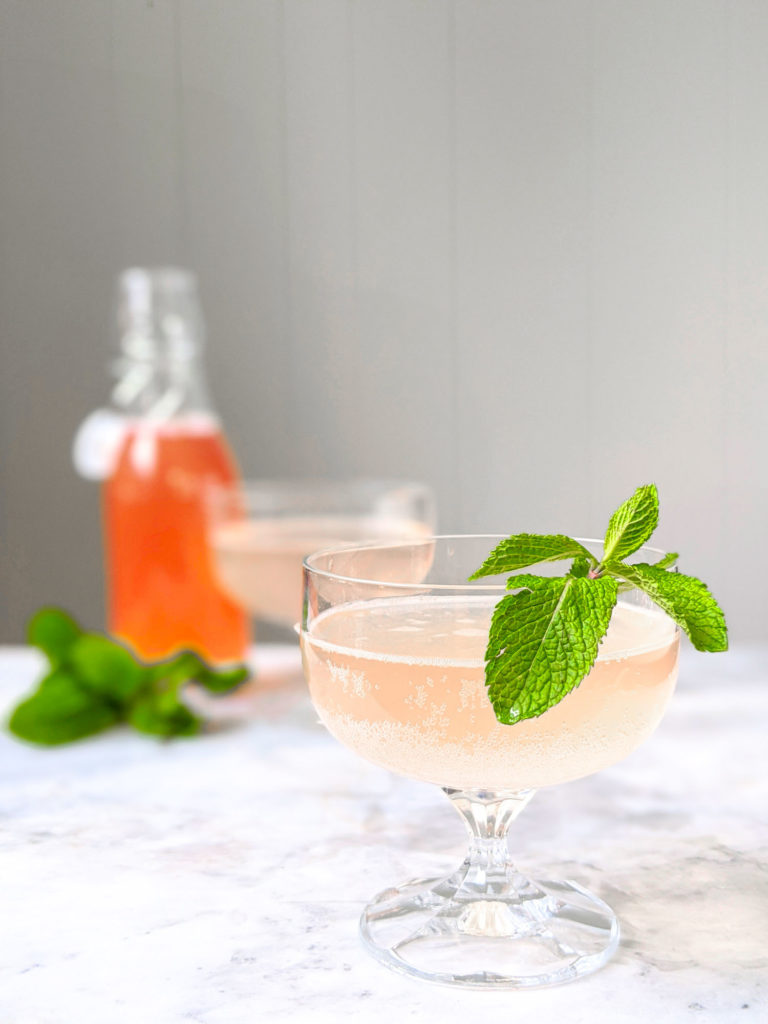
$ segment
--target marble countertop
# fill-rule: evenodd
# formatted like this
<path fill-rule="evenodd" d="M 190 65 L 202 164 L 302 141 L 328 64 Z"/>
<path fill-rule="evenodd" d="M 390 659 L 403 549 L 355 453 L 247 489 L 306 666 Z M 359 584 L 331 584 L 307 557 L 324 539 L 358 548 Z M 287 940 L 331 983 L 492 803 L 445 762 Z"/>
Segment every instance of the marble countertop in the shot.
<path fill-rule="evenodd" d="M 520 868 L 533 875 L 573 877 L 607 900 L 622 919 L 623 939 L 617 956 L 602 972 L 568 985 L 537 991 L 484 993 L 429 985 L 390 973 L 365 953 L 357 940 L 357 917 L 366 900 L 390 883 L 451 868 L 464 856 L 464 828 L 439 789 L 393 776 L 362 761 L 335 742 L 319 725 L 298 674 L 298 651 L 267 645 L 260 650 L 261 686 L 237 700 L 243 722 L 196 739 L 163 744 L 123 730 L 52 751 L 36 749 L 0 735 L 0 1024 L 255 1024 L 287 1021 L 520 1022 L 760 1022 L 768 1020 L 768 648 L 752 648 L 712 657 L 685 651 L 678 691 L 658 733 L 626 761 L 591 778 L 540 792 L 513 828 L 511 844 Z M 40 663 L 29 649 L 0 649 L 0 715 L 32 684 Z"/>

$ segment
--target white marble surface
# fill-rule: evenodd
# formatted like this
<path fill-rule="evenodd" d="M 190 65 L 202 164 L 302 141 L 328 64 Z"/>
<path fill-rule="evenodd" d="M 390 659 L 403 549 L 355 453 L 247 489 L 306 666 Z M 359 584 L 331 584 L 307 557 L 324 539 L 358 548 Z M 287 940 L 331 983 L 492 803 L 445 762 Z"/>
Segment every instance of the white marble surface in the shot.
<path fill-rule="evenodd" d="M 287 1021 L 522 1022 L 761 1022 L 768 1020 L 768 649 L 755 648 L 715 657 L 686 652 L 679 689 L 657 735 L 625 762 L 591 778 L 540 793 L 513 828 L 512 845 L 522 870 L 575 878 L 606 898 L 622 918 L 623 938 L 618 956 L 597 975 L 559 988 L 526 992 L 478 992 L 434 987 L 390 973 L 367 956 L 357 941 L 357 916 L 366 899 L 388 884 L 453 866 L 464 854 L 463 826 L 438 789 L 395 777 L 359 760 L 324 733 L 298 680 L 277 687 L 266 671 L 246 725 L 164 745 L 125 730 L 57 750 L 39 750 L 0 736 L 0 1024 L 255 1024 Z M 32 684 L 38 664 L 31 651 L 5 648 L 0 653 L 0 713 Z M 296 651 L 272 648 L 261 653 L 263 665 L 295 665 Z"/>

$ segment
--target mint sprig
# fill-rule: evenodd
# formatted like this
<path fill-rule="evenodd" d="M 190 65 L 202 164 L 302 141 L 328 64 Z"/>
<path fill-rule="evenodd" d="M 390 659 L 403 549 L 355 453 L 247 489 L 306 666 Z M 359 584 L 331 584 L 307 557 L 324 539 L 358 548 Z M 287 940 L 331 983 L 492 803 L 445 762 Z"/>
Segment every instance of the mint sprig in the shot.
<path fill-rule="evenodd" d="M 723 613 L 703 581 L 670 570 L 678 558 L 677 553 L 666 555 L 654 565 L 624 562 L 648 541 L 659 521 L 658 493 L 654 484 L 640 488 L 611 515 L 600 560 L 574 539 L 563 535 L 518 534 L 501 541 L 469 580 L 505 573 L 542 562 L 573 558 L 571 569 L 562 576 L 512 575 L 507 582 L 507 590 L 514 591 L 500 600 L 494 610 L 485 657 L 488 694 L 499 722 L 510 724 L 542 714 L 565 698 L 587 675 L 595 661 L 620 592 L 634 587 L 643 591 L 685 631 L 697 649 L 704 651 L 727 650 L 727 630 Z"/>
<path fill-rule="evenodd" d="M 623 559 L 637 551 L 650 537 L 658 526 L 659 510 L 658 493 L 655 485 L 646 485 L 637 489 L 632 496 L 619 507 L 611 516 L 604 540 L 603 560 Z"/>
<path fill-rule="evenodd" d="M 597 565 L 597 559 L 578 542 L 564 535 L 526 534 L 512 535 L 498 544 L 482 564 L 468 579 L 473 580 L 492 575 L 497 575 L 540 563 L 565 559 L 572 557 L 584 558 L 592 565 Z"/>
<path fill-rule="evenodd" d="M 639 563 L 632 565 L 620 563 L 610 565 L 610 571 L 644 592 L 684 630 L 698 651 L 719 652 L 727 649 L 727 631 L 723 614 L 705 584 L 697 578 L 677 573 L 670 573 L 658 564 L 654 565 Z"/>
<path fill-rule="evenodd" d="M 100 634 L 84 632 L 70 615 L 58 608 L 43 608 L 34 615 L 28 626 L 28 641 L 46 656 L 49 666 L 34 692 L 17 705 L 8 722 L 8 729 L 19 738 L 43 745 L 58 745 L 93 735 L 120 723 L 126 723 L 143 732 L 163 737 L 194 735 L 203 728 L 203 720 L 188 709 L 180 699 L 182 689 L 188 682 L 195 681 L 214 693 L 227 692 L 248 678 L 249 672 L 245 666 L 223 669 L 212 668 L 194 652 L 184 651 L 165 661 L 145 663 L 120 644 Z"/>
<path fill-rule="evenodd" d="M 617 597 L 618 585 L 615 579 L 606 576 L 595 580 L 568 574 L 561 577 L 544 577 L 525 575 L 512 577 L 508 586 L 526 588 L 502 598 L 494 610 L 486 655 L 486 683 L 498 720 L 505 724 L 540 715 L 564 698 L 586 675 L 595 659 L 599 642 L 605 633 Z"/>

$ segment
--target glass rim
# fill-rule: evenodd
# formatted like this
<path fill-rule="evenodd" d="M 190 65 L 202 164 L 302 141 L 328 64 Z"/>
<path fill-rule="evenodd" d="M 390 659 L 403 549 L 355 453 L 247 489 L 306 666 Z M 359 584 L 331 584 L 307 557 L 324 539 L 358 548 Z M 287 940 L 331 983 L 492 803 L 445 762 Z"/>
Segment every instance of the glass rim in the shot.
<path fill-rule="evenodd" d="M 393 540 L 373 540 L 361 543 L 337 545 L 317 550 L 303 559 L 303 568 L 306 572 L 330 581 L 363 586 L 374 586 L 407 591 L 423 590 L 426 586 L 432 591 L 455 591 L 505 593 L 509 590 L 505 583 L 483 583 L 482 580 L 461 583 L 409 582 L 400 582 L 352 576 L 315 567 L 311 564 L 314 559 L 332 555 L 383 549 L 407 548 L 430 544 L 436 541 L 479 540 L 485 539 L 497 542 L 509 538 L 510 534 L 479 533 L 475 534 L 442 534 L 416 538 L 404 538 Z M 649 545 L 641 545 L 631 557 L 640 552 L 647 552 L 660 558 L 667 554 L 665 550 Z M 585 546 L 597 545 L 602 547 L 604 540 L 593 538 L 576 537 L 572 539 Z M 531 565 L 554 564 L 571 560 L 567 558 L 538 562 Z M 508 573 L 500 573 L 496 575 L 508 575 Z"/>

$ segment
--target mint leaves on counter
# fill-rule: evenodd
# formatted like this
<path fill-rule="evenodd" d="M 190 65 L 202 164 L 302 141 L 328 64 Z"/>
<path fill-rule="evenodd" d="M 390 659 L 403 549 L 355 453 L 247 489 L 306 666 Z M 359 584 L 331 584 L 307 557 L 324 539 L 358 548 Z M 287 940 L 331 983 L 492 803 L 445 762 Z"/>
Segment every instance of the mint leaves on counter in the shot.
<path fill-rule="evenodd" d="M 588 673 L 597 658 L 599 644 L 605 635 L 620 591 L 635 588 L 642 590 L 687 633 L 697 650 L 720 651 L 727 650 L 727 630 L 723 613 L 702 581 L 670 570 L 678 558 L 677 553 L 666 555 L 654 565 L 624 562 L 648 540 L 658 524 L 659 506 L 655 484 L 638 488 L 612 515 L 606 533 L 601 560 L 572 538 L 562 535 L 515 534 L 499 543 L 469 580 L 501 574 L 545 562 L 573 558 L 569 571 L 562 576 L 512 575 L 506 584 L 511 593 L 500 600 L 494 610 L 486 653 L 486 686 L 498 720 L 506 725 L 543 714 L 570 693 Z"/>
<path fill-rule="evenodd" d="M 213 693 L 228 692 L 248 678 L 249 672 L 245 666 L 215 670 L 194 652 L 184 651 L 165 661 L 145 664 L 120 644 L 100 634 L 84 632 L 71 616 L 58 608 L 43 608 L 34 615 L 28 626 L 28 641 L 46 656 L 49 666 L 36 691 L 17 705 L 8 723 L 9 730 L 21 739 L 44 745 L 57 745 L 83 738 L 124 722 L 143 732 L 163 737 L 194 735 L 202 729 L 203 721 L 181 702 L 180 693 L 185 684 L 194 680 Z"/>

